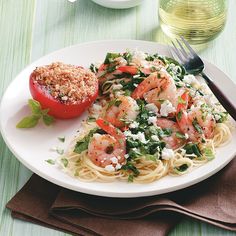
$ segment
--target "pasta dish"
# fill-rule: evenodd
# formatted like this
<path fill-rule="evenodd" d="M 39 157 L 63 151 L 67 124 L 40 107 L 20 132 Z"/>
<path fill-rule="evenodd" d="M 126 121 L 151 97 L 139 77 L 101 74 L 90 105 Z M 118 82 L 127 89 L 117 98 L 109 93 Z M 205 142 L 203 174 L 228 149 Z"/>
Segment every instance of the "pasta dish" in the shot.
<path fill-rule="evenodd" d="M 173 59 L 156 54 L 152 55 L 138 51 L 127 51 L 123 53 L 107 53 L 105 60 L 102 64 L 91 64 L 90 70 L 96 74 L 99 82 L 99 95 L 94 103 L 90 106 L 87 120 L 83 121 L 83 128 L 78 134 L 62 158 L 67 160 L 68 164 L 63 167 L 66 172 L 75 177 L 85 181 L 92 181 L 109 182 L 117 180 L 123 180 L 138 183 L 147 183 L 155 181 L 167 175 L 181 175 L 191 171 L 193 167 L 201 165 L 211 160 L 215 157 L 216 148 L 230 141 L 231 133 L 230 117 L 216 99 L 202 79 L 186 73 L 185 69 Z"/>

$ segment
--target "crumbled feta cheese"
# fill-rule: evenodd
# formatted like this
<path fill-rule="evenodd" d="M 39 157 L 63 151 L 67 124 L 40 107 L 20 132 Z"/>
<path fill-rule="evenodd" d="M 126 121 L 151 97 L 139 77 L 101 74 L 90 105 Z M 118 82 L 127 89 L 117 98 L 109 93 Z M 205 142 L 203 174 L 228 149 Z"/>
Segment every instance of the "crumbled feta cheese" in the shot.
<path fill-rule="evenodd" d="M 94 103 L 92 107 L 92 108 L 95 112 L 99 112 L 102 108 L 102 106 L 95 103 Z"/>
<path fill-rule="evenodd" d="M 105 170 L 110 172 L 114 172 L 115 171 L 115 167 L 114 169 L 113 165 L 107 165 L 106 167 L 105 165 Z"/>
<path fill-rule="evenodd" d="M 137 134 L 132 136 L 132 138 L 138 140 L 143 143 L 146 144 L 148 142 L 145 138 L 145 136 L 143 132 L 138 132 Z"/>
<path fill-rule="evenodd" d="M 170 159 L 174 158 L 174 151 L 172 149 L 164 148 L 162 151 L 162 159 L 166 160 L 170 160 Z"/>
<path fill-rule="evenodd" d="M 139 124 L 138 122 L 134 121 L 128 126 L 131 128 L 138 128 Z"/>
<path fill-rule="evenodd" d="M 199 81 L 196 79 L 194 75 L 190 74 L 191 75 L 185 75 L 183 81 L 188 84 L 192 85 L 196 84 L 199 85 Z"/>
<path fill-rule="evenodd" d="M 123 88 L 124 87 L 120 84 L 114 84 L 112 87 L 113 90 L 119 90 Z"/>
<path fill-rule="evenodd" d="M 93 133 L 93 138 L 96 139 L 100 138 L 101 135 L 97 133 L 95 133 L 94 135 Z"/>
<path fill-rule="evenodd" d="M 125 159 L 129 158 L 129 156 L 130 155 L 126 154 L 124 155 Z"/>
<path fill-rule="evenodd" d="M 111 160 L 113 164 L 117 164 L 118 162 L 118 160 L 115 156 L 109 159 Z"/>
<path fill-rule="evenodd" d="M 185 138 L 188 139 L 189 137 L 189 136 L 186 132 L 185 134 Z"/>
<path fill-rule="evenodd" d="M 133 138 L 134 140 L 138 140 L 143 143 L 145 144 L 149 141 L 147 141 L 143 132 L 138 132 L 137 134 L 133 134 L 128 130 L 129 131 L 125 131 L 124 134 L 127 138 L 127 136 Z"/>
<path fill-rule="evenodd" d="M 127 136 L 131 136 L 132 134 L 130 130 L 126 130 L 126 132 L 125 130 L 123 134 L 127 137 Z"/>
<path fill-rule="evenodd" d="M 148 103 L 150 104 L 146 104 L 145 107 L 147 110 L 155 113 L 158 113 L 158 110 L 157 106 L 153 103 Z"/>
<path fill-rule="evenodd" d="M 156 135 L 152 135 L 151 138 L 153 141 L 160 141 L 158 136 Z"/>
<path fill-rule="evenodd" d="M 102 111 L 102 106 L 95 103 L 90 107 L 92 108 L 89 108 L 89 111 L 91 115 L 95 118 L 99 118 L 98 117 Z"/>
<path fill-rule="evenodd" d="M 114 60 L 118 62 L 120 66 L 124 66 L 127 65 L 127 61 L 122 57 L 119 57 Z"/>
<path fill-rule="evenodd" d="M 147 56 L 147 54 L 142 51 L 140 51 L 136 49 L 133 53 L 133 59 L 136 58 L 140 60 L 145 60 L 145 59 Z"/>
<path fill-rule="evenodd" d="M 213 106 L 214 107 L 217 102 L 218 102 L 214 96 L 212 95 L 214 94 L 206 94 L 208 95 L 204 95 L 203 97 L 208 105 L 211 106 Z"/>
<path fill-rule="evenodd" d="M 213 115 L 215 116 L 216 121 L 220 120 L 221 118 L 222 117 L 218 114 Z"/>
<path fill-rule="evenodd" d="M 167 117 L 169 113 L 175 112 L 176 110 L 175 108 L 169 100 L 165 100 L 161 105 L 160 111 L 160 115 L 164 117 Z"/>
<path fill-rule="evenodd" d="M 117 163 L 115 167 L 115 170 L 117 170 L 121 169 L 122 166 L 118 163 Z"/>
<path fill-rule="evenodd" d="M 136 87 L 139 85 L 135 83 L 134 82 L 133 86 Z"/>
<path fill-rule="evenodd" d="M 147 118 L 149 119 L 147 120 L 149 124 L 154 124 L 152 125 L 157 126 L 157 117 L 156 116 L 152 116 Z"/>

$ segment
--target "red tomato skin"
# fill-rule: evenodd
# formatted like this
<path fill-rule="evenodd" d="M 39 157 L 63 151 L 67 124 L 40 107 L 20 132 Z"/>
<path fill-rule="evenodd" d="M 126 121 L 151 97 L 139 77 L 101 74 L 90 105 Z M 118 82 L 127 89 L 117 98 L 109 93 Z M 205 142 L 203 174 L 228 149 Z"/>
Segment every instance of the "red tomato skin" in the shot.
<path fill-rule="evenodd" d="M 34 74 L 33 72 L 30 76 L 29 82 L 29 86 L 32 97 L 36 100 L 41 104 L 42 109 L 49 109 L 49 110 L 48 114 L 51 115 L 56 118 L 61 119 L 69 119 L 77 117 L 81 115 L 96 99 L 98 95 L 98 83 L 97 86 L 96 91 L 93 96 L 89 97 L 88 99 L 83 102 L 75 104 L 65 104 L 58 100 L 52 97 L 48 92 L 48 91 L 36 83 L 34 83 Z"/>

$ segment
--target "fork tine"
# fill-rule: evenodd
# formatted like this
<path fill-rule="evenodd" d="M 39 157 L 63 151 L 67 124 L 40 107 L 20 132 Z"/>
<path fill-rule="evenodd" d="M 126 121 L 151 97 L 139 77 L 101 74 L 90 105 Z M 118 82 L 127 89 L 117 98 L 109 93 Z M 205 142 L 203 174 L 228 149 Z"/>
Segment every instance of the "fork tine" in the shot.
<path fill-rule="evenodd" d="M 173 48 L 173 46 L 172 48 L 169 44 L 168 47 L 170 53 L 177 62 L 179 59 L 180 58 L 177 58 L 176 54 Z"/>
<path fill-rule="evenodd" d="M 189 50 L 192 55 L 194 56 L 198 56 L 191 46 L 189 44 L 184 38 L 185 37 L 181 36 L 180 37 L 182 41 Z"/>
<path fill-rule="evenodd" d="M 173 49 L 173 51 L 182 63 L 184 62 L 184 59 L 180 53 L 178 49 L 173 41 L 171 41 L 173 46 L 172 51 Z"/>
<path fill-rule="evenodd" d="M 187 52 L 186 51 L 183 46 L 177 38 L 176 40 L 177 42 L 180 47 L 179 51 L 180 49 L 182 53 L 185 58 L 188 58 L 189 56 Z"/>

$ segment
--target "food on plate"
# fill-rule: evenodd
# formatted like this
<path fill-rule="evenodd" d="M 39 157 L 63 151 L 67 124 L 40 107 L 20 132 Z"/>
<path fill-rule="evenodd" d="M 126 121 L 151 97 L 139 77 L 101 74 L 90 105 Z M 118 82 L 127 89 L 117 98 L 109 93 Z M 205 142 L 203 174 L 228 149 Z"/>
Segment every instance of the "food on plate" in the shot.
<path fill-rule="evenodd" d="M 98 93 L 98 81 L 95 74 L 88 69 L 78 66 L 57 62 L 49 65 L 43 66 L 38 67 L 31 73 L 29 82 L 30 90 L 32 97 L 40 103 L 43 109 L 49 109 L 49 114 L 57 118 L 66 119 L 73 118 L 80 115 L 82 113 L 88 108 L 97 97 Z"/>
<path fill-rule="evenodd" d="M 64 170 L 73 176 L 86 181 L 97 181 L 106 182 L 118 180 L 124 180 L 139 183 L 145 183 L 152 182 L 166 175 L 181 175 L 190 171 L 195 166 L 201 165 L 213 159 L 215 155 L 215 148 L 225 144 L 230 140 L 231 134 L 230 118 L 206 85 L 201 79 L 186 73 L 185 69 L 173 59 L 156 54 L 152 55 L 139 51 L 127 52 L 121 53 L 107 53 L 104 63 L 97 65 L 92 64 L 90 68 L 97 76 L 99 83 L 99 95 L 94 103 L 89 109 L 89 115 L 87 120 L 83 122 L 83 128 L 73 141 L 65 154 L 61 157 Z"/>

